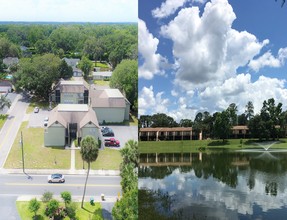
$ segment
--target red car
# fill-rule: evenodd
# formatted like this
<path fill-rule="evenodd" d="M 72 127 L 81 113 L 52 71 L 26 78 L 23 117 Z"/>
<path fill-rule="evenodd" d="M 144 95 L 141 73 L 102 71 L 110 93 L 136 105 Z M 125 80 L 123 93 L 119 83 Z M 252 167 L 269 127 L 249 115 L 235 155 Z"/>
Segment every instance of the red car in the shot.
<path fill-rule="evenodd" d="M 120 142 L 114 138 L 108 138 L 110 139 L 105 139 L 105 146 L 114 146 L 119 147 L 120 146 Z"/>

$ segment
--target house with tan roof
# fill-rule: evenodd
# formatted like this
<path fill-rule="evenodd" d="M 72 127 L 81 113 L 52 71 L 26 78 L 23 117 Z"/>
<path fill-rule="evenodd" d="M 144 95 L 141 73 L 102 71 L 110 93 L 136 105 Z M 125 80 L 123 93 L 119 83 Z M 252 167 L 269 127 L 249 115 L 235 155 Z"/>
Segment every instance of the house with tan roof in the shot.
<path fill-rule="evenodd" d="M 70 145 L 72 140 L 77 139 L 79 141 L 86 136 L 89 135 L 93 136 L 97 141 L 100 137 L 100 131 L 98 122 L 97 117 L 93 109 L 86 104 L 59 104 L 58 106 L 51 110 L 47 127 L 44 133 L 44 142 L 45 146 L 61 146 Z"/>
<path fill-rule="evenodd" d="M 107 89 L 99 90 L 92 86 L 90 90 L 90 104 L 93 109 L 96 113 L 99 123 L 121 123 L 125 121 L 125 120 L 129 120 L 130 105 L 132 105 L 130 103 L 123 95 L 118 89 Z"/>

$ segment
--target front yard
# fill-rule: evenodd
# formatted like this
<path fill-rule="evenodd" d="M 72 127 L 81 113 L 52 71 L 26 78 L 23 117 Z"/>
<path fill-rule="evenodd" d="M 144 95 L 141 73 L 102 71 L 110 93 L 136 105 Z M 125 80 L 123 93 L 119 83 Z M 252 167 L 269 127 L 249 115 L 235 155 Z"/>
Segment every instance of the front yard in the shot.
<path fill-rule="evenodd" d="M 95 219 L 99 220 L 103 219 L 102 214 L 102 208 L 100 203 L 94 203 L 94 205 L 89 204 L 91 203 L 85 202 L 84 205 L 84 209 L 80 208 L 81 203 L 75 203 L 77 204 L 76 215 L 76 219 Z M 34 214 L 30 212 L 28 208 L 29 204 L 29 201 L 17 201 L 16 204 L 18 212 L 22 220 L 23 219 L 33 219 Z M 42 202 L 39 203 L 41 203 L 39 211 L 37 213 L 37 220 L 48 220 L 49 218 L 44 214 L 45 210 L 46 204 Z M 67 218 L 63 218 L 66 220 L 70 219 L 69 217 L 65 217 Z M 62 207 L 65 204 L 61 204 Z"/>
<path fill-rule="evenodd" d="M 20 140 L 21 136 L 21 130 L 23 135 L 23 141 L 25 168 L 34 169 L 70 169 L 70 163 L 71 153 L 67 150 L 63 150 L 63 147 L 44 147 L 44 128 L 31 128 L 33 127 L 27 128 L 28 122 L 23 122 L 20 128 L 12 147 L 8 157 L 4 166 L 4 168 L 22 168 L 22 156 Z"/>
<path fill-rule="evenodd" d="M 120 163 L 122 162 L 122 158 L 120 153 L 119 150 L 118 150 L 106 148 L 104 150 L 100 150 L 99 153 L 97 160 L 95 162 L 91 163 L 91 169 L 97 170 L 101 169 L 106 170 L 119 170 Z M 83 167 L 86 169 L 87 169 L 87 163 L 84 163 L 84 166 L 83 163 L 83 161 L 81 157 L 80 150 L 77 150 L 76 153 L 76 169 L 83 169 Z"/>
<path fill-rule="evenodd" d="M 22 154 L 20 140 L 22 130 L 23 138 L 24 156 L 25 168 L 30 169 L 70 169 L 71 163 L 71 150 L 66 150 L 62 147 L 44 147 L 44 128 L 27 127 L 28 122 L 23 122 L 20 128 L 4 166 L 4 168 L 9 169 L 18 169 L 22 168 Z M 119 170 L 119 166 L 122 161 L 122 158 L 119 151 L 114 149 L 105 148 L 105 150 L 100 150 L 97 160 L 91 164 L 91 169 L 115 170 Z M 83 165 L 83 162 L 80 154 L 80 150 L 76 150 L 76 169 L 83 169 Z M 85 164 L 84 167 L 87 168 L 87 164 Z"/>

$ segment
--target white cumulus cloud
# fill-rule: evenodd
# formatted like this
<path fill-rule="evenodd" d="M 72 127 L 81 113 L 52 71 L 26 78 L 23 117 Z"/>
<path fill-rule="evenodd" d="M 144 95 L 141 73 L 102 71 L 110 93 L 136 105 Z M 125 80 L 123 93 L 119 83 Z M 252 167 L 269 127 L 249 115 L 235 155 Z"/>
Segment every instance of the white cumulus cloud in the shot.
<path fill-rule="evenodd" d="M 231 6 L 227 0 L 213 0 L 207 3 L 201 16 L 198 7 L 184 8 L 178 14 L 169 24 L 161 27 L 161 34 L 173 41 L 173 53 L 175 61 L 178 67 L 176 74 L 175 83 L 188 90 L 196 88 L 204 88 L 210 84 L 220 84 L 229 77 L 233 77 L 236 73 L 236 69 L 241 66 L 245 66 L 255 56 L 260 53 L 261 48 L 269 42 L 267 39 L 260 43 L 255 36 L 245 31 L 240 32 L 231 28 L 232 24 L 236 17 Z"/>
<path fill-rule="evenodd" d="M 162 6 L 155 8 L 157 9 L 152 10 L 152 13 L 153 17 L 158 18 L 163 18 L 167 17 L 172 14 L 176 12 L 175 11 L 186 3 L 189 0 L 167 0 L 160 5 Z"/>
<path fill-rule="evenodd" d="M 263 55 L 256 59 L 251 60 L 248 65 L 250 68 L 256 72 L 257 72 L 262 68 L 267 66 L 269 67 L 273 67 L 277 68 L 283 66 L 287 57 L 287 48 L 280 48 L 278 52 L 278 56 L 276 57 L 273 56 L 271 52 L 272 51 L 269 51 L 263 54 Z"/>
<path fill-rule="evenodd" d="M 138 48 L 139 52 L 143 58 L 144 59 L 144 63 L 140 66 L 139 65 L 138 73 L 140 78 L 148 79 L 149 80 L 153 78 L 155 74 L 162 75 L 165 73 L 161 70 L 160 71 L 160 66 L 165 62 L 165 58 L 163 58 L 160 54 L 156 53 L 159 41 L 159 40 L 152 35 L 147 28 L 146 24 L 143 20 L 139 19 L 138 26 Z"/>

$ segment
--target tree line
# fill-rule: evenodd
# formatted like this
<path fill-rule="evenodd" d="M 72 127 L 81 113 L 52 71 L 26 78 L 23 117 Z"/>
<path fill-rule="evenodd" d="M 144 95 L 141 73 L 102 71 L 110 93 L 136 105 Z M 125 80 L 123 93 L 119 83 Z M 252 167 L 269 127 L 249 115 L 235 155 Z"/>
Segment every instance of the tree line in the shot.
<path fill-rule="evenodd" d="M 244 113 L 238 115 L 238 109 L 236 104 L 232 103 L 224 110 L 220 112 L 216 112 L 212 114 L 207 111 L 197 113 L 194 120 L 188 119 L 181 119 L 178 123 L 171 117 L 163 113 L 159 113 L 152 115 L 141 115 L 139 119 L 139 128 L 152 127 L 192 127 L 194 132 L 198 134 L 201 132 L 204 139 L 209 138 L 219 138 L 224 140 L 231 137 L 232 131 L 232 127 L 239 125 L 248 126 L 250 137 L 262 140 L 276 139 L 286 136 L 287 116 L 287 111 L 282 111 L 282 103 L 276 104 L 274 98 L 269 99 L 264 101 L 261 109 L 259 113 L 255 114 L 253 103 L 250 101 L 246 104 Z"/>
<path fill-rule="evenodd" d="M 114 69 L 123 59 L 137 59 L 138 54 L 137 49 L 137 24 L 116 24 L 112 25 L 98 24 L 48 24 L 44 25 L 28 24 L 2 24 L 0 27 L 0 58 L 2 59 L 6 57 L 19 57 L 34 54 L 41 54 L 52 53 L 62 58 L 64 57 L 79 58 L 86 56 L 91 60 L 97 60 L 109 62 Z M 21 53 L 20 46 L 25 47 L 28 51 Z"/>

